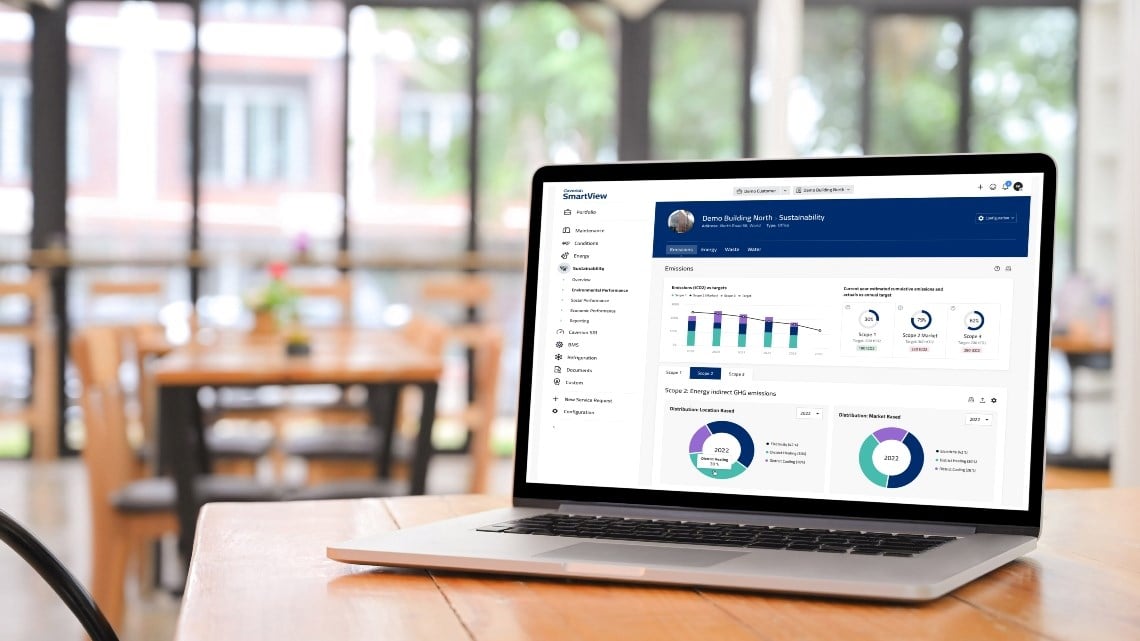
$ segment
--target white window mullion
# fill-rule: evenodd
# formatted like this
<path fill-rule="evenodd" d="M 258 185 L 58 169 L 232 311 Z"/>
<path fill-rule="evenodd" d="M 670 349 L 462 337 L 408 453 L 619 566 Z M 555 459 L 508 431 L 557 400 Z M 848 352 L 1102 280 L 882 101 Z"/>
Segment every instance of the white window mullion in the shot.
<path fill-rule="evenodd" d="M 223 111 L 223 172 L 222 179 L 225 184 L 233 186 L 242 184 L 246 178 L 245 140 L 246 136 L 245 108 L 247 104 L 243 97 L 235 93 L 227 93 L 222 99 Z"/>
<path fill-rule="evenodd" d="M 0 175 L 6 182 L 20 179 L 23 142 L 22 119 L 21 115 L 22 105 L 22 97 L 12 83 L 5 83 L 0 90 L 0 126 L 2 130 L 0 134 Z"/>

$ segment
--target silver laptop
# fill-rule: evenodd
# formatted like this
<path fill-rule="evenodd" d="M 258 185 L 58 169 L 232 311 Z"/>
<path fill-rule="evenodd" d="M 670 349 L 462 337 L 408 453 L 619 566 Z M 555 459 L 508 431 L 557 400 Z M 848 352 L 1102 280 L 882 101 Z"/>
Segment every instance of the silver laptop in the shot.
<path fill-rule="evenodd" d="M 1016 154 L 551 166 L 534 174 L 512 507 L 332 545 L 328 557 L 350 563 L 566 577 L 914 601 L 936 598 L 1034 549 L 1040 529 L 1056 166 L 1043 154 Z"/>

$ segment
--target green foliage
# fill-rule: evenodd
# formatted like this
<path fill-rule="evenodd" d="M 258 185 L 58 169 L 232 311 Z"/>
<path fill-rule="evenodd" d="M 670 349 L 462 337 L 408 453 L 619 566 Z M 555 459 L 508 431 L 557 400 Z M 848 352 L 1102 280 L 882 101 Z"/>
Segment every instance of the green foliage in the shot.
<path fill-rule="evenodd" d="M 279 320 L 284 319 L 294 314 L 300 298 L 300 292 L 286 283 L 283 279 L 273 278 L 267 285 L 250 296 L 246 301 L 249 308 L 256 312 L 272 312 Z"/>
<path fill-rule="evenodd" d="M 874 28 L 875 65 L 872 91 L 873 109 L 871 150 L 877 154 L 953 152 L 956 146 L 956 130 L 959 113 L 957 87 L 957 50 L 961 37 L 960 27 L 953 20 L 937 17 L 920 17 L 900 15 L 878 18 Z"/>
<path fill-rule="evenodd" d="M 862 85 L 861 17 L 857 8 L 807 7 L 804 14 L 803 75 L 807 82 L 807 89 L 821 111 L 814 133 L 798 150 L 803 155 L 818 151 L 840 153 L 862 149 L 859 131 L 860 109 L 860 89 Z"/>
<path fill-rule="evenodd" d="M 482 14 L 482 63 L 477 75 L 481 110 L 480 163 L 481 210 L 485 218 L 497 218 L 505 205 L 527 199 L 530 173 L 538 166 L 552 161 L 558 149 L 570 150 L 581 161 L 592 161 L 614 146 L 617 87 L 608 37 L 614 26 L 612 12 L 593 6 L 568 6 L 553 2 L 518 4 L 504 2 L 489 6 Z M 466 12 L 431 9 L 376 9 L 376 20 L 381 33 L 404 32 L 414 45 L 414 56 L 400 63 L 404 97 L 413 92 L 439 97 L 466 99 L 470 55 L 469 22 Z M 394 159 L 393 171 L 402 188 L 420 199 L 430 200 L 464 193 L 470 179 L 466 170 L 469 136 L 465 121 L 447 144 L 433 146 L 426 137 L 383 133 L 376 142 L 379 157 Z M 457 40 L 465 47 L 458 56 L 440 54 L 452 51 Z"/>
<path fill-rule="evenodd" d="M 613 58 L 607 38 L 614 26 L 611 14 L 589 6 L 570 7 L 552 2 L 536 2 L 524 4 L 498 3 L 486 10 L 482 19 L 486 58 L 477 78 L 482 96 L 483 129 L 479 161 L 484 198 L 481 204 L 483 216 L 496 218 L 508 202 L 524 200 L 529 192 L 529 177 L 536 167 L 553 161 L 560 147 L 586 163 L 598 159 L 599 152 L 614 145 L 617 88 Z"/>
<path fill-rule="evenodd" d="M 741 26 L 738 17 L 731 15 L 697 15 L 668 11 L 655 18 L 653 65 L 650 108 L 653 156 L 660 159 L 699 159 L 739 157 L 742 149 L 740 120 L 742 55 L 740 43 Z"/>
<path fill-rule="evenodd" d="M 402 79 L 401 96 L 417 93 L 443 95 L 465 103 L 470 52 L 469 21 L 463 12 L 431 9 L 381 9 L 374 11 L 380 33 L 391 37 L 400 32 L 406 35 L 413 48 L 411 59 L 398 62 Z M 468 183 L 466 159 L 469 136 L 466 130 L 466 120 L 461 120 L 459 131 L 441 146 L 433 146 L 426 136 L 410 136 L 395 132 L 378 134 L 376 142 L 378 157 L 393 160 L 393 175 L 404 190 L 421 199 L 441 198 L 464 192 Z"/>
<path fill-rule="evenodd" d="M 972 86 L 974 118 L 971 124 L 971 149 L 978 151 L 1043 151 L 1051 154 L 1058 164 L 1057 233 L 1063 244 L 1071 237 L 1074 206 L 1076 105 L 1074 84 L 1077 61 L 1077 16 L 1071 8 L 1039 8 L 1035 9 L 986 9 L 975 12 L 973 50 L 974 58 Z"/>
<path fill-rule="evenodd" d="M 971 68 L 972 117 L 969 124 L 971 151 L 1045 151 L 1059 163 L 1058 236 L 1062 241 L 1072 236 L 1076 108 L 1074 83 L 1076 67 L 1077 16 L 1071 8 L 983 8 L 972 13 Z M 960 31 L 942 17 L 883 16 L 875 21 L 872 149 L 874 153 L 928 153 L 954 150 L 958 116 L 957 65 Z M 807 89 L 820 112 L 812 135 L 800 146 L 800 153 L 809 154 L 819 150 L 838 152 L 859 149 L 859 107 L 861 87 L 863 13 L 853 8 L 809 7 L 805 13 L 803 73 Z"/>

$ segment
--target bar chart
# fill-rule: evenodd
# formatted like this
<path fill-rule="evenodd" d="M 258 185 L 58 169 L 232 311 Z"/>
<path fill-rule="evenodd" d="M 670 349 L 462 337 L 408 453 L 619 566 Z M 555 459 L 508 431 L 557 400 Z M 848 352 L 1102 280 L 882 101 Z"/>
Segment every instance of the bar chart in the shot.
<path fill-rule="evenodd" d="M 776 327 L 781 326 L 783 336 L 779 347 L 794 350 L 798 349 L 801 333 L 808 335 L 822 333 L 823 329 L 796 321 L 779 319 L 774 316 L 753 317 L 743 313 L 734 313 L 721 310 L 705 311 L 694 310 L 688 314 L 686 322 L 686 347 L 697 347 L 698 327 L 703 323 L 707 323 L 711 316 L 711 347 L 724 347 L 725 322 L 727 318 L 729 330 L 735 323 L 736 327 L 735 347 L 746 349 L 749 345 L 748 325 L 750 320 L 759 323 L 763 323 L 762 347 L 766 349 L 773 349 L 775 341 Z M 729 340 L 728 345 L 734 344 Z"/>

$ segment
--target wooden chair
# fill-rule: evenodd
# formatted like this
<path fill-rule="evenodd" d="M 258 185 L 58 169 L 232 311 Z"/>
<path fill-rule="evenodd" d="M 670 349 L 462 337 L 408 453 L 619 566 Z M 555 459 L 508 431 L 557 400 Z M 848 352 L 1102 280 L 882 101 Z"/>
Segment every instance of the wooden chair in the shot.
<path fill-rule="evenodd" d="M 346 425 L 322 427 L 317 433 L 287 438 L 282 445 L 283 454 L 303 459 L 307 465 L 306 484 L 314 485 L 347 479 L 375 479 L 377 475 L 376 463 L 378 448 L 387 445 L 390 453 L 395 449 L 408 449 L 401 443 L 393 444 L 394 432 L 397 426 Z M 447 330 L 445 325 L 425 316 L 415 316 L 401 330 L 408 341 L 433 354 L 441 355 Z"/>
<path fill-rule="evenodd" d="M 291 282 L 290 286 L 298 292 L 303 300 L 331 300 L 339 305 L 339 314 L 338 323 L 343 326 L 351 325 L 353 320 L 353 288 L 351 278 L 347 275 L 341 275 L 335 281 L 319 283 L 301 282 Z"/>
<path fill-rule="evenodd" d="M 92 520 L 92 556 L 93 560 L 92 593 L 113 626 L 120 628 L 124 610 L 124 585 L 131 556 L 141 563 L 148 551 L 150 543 L 165 535 L 177 532 L 178 524 L 174 509 L 176 493 L 172 478 L 139 478 L 136 464 L 136 454 L 128 440 L 125 399 L 118 380 L 118 371 L 122 353 L 118 331 L 111 326 L 80 330 L 72 339 L 71 354 L 82 384 L 81 404 L 87 436 L 83 456 L 87 471 Z M 204 502 L 215 500 L 243 501 L 272 500 L 279 496 L 274 489 L 258 485 L 249 478 L 210 476 L 198 480 L 198 492 Z"/>
<path fill-rule="evenodd" d="M 472 274 L 430 278 L 423 283 L 420 294 L 422 299 L 426 302 L 438 302 L 466 308 L 478 308 L 489 302 L 493 296 L 493 288 L 491 283 L 487 278 Z"/>
<path fill-rule="evenodd" d="M 503 342 L 502 331 L 488 322 L 470 323 L 462 322 L 449 327 L 448 340 L 466 347 L 470 356 L 468 383 L 471 393 L 469 403 L 454 417 L 443 416 L 444 420 L 454 418 L 467 427 L 470 438 L 469 445 L 472 461 L 470 492 L 477 493 L 485 492 L 492 456 L 490 445 L 491 431 L 495 417 Z M 463 309 L 479 309 L 491 301 L 494 294 L 492 283 L 485 277 L 473 274 L 464 274 L 429 279 L 422 285 L 421 296 L 426 302 L 444 304 Z"/>
<path fill-rule="evenodd" d="M 0 298 L 15 297 L 26 299 L 31 312 L 26 322 L 19 325 L 0 326 L 0 335 L 21 337 L 29 346 L 33 354 L 32 396 L 30 404 L 10 417 L 27 423 L 32 434 L 33 455 L 36 460 L 50 460 L 56 458 L 59 446 L 58 437 L 58 392 L 56 382 L 57 362 L 50 289 L 47 274 L 41 271 L 34 271 L 23 281 L 0 281 Z"/>
<path fill-rule="evenodd" d="M 138 475 L 137 458 L 127 438 L 123 396 L 118 381 L 119 345 L 116 331 L 112 328 L 82 330 L 72 341 L 72 357 L 83 387 L 81 398 L 86 437 L 83 455 L 88 473 L 88 485 L 92 519 L 92 572 L 91 591 L 113 626 L 120 629 L 124 610 L 124 587 L 130 556 L 142 554 L 147 544 L 179 529 L 173 506 L 173 494 L 155 501 L 140 502 L 130 500 L 132 485 L 141 481 Z"/>
<path fill-rule="evenodd" d="M 473 370 L 470 376 L 474 384 L 473 399 L 460 415 L 461 423 L 467 426 L 470 436 L 470 453 L 472 464 L 469 489 L 471 493 L 486 493 L 493 453 L 491 449 L 492 428 L 497 414 L 497 401 L 504 339 L 501 330 L 489 324 L 473 324 L 449 329 L 448 338 L 465 346 L 474 354 Z"/>

